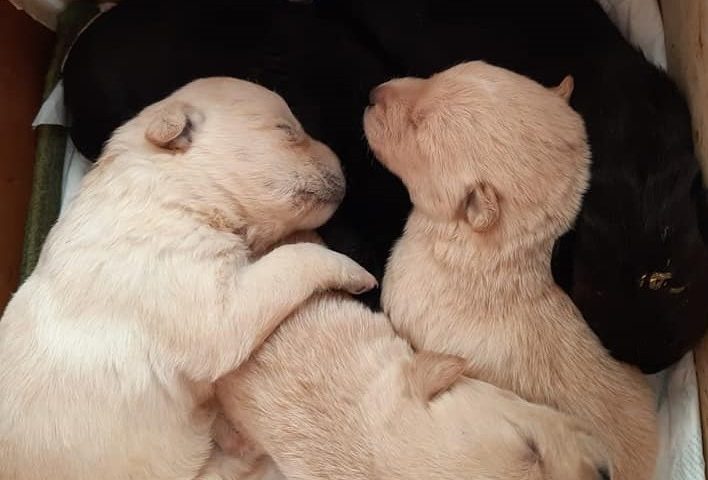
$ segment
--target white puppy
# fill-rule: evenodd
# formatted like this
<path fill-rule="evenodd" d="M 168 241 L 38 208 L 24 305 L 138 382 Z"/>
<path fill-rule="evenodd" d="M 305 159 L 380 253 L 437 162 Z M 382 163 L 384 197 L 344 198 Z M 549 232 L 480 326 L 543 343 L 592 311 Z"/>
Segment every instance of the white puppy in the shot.
<path fill-rule="evenodd" d="M 280 96 L 258 86 L 234 79 L 214 78 L 194 82 L 140 113 L 115 133 L 94 170 L 85 178 L 81 192 L 50 233 L 34 273 L 12 298 L 0 325 L 0 479 L 22 480 L 190 479 L 198 474 L 211 450 L 212 381 L 239 366 L 286 317 L 317 290 L 339 287 L 355 293 L 374 287 L 376 281 L 355 262 L 315 244 L 284 245 L 252 262 L 277 240 L 295 230 L 314 228 L 327 221 L 344 195 L 344 180 L 337 158 L 327 147 L 306 135 Z"/>
<path fill-rule="evenodd" d="M 513 391 L 529 401 L 546 404 L 588 421 L 611 451 L 613 480 L 652 480 L 658 443 L 655 411 L 651 391 L 639 372 L 612 359 L 564 292 L 554 283 L 550 267 L 551 250 L 556 239 L 568 229 L 576 215 L 588 180 L 590 160 L 583 120 L 567 103 L 573 85 L 570 77 L 550 90 L 518 74 L 477 61 L 458 65 L 427 79 L 406 78 L 389 82 L 372 91 L 372 104 L 365 115 L 365 133 L 379 160 L 406 183 L 414 208 L 387 265 L 382 302 L 395 328 L 417 348 L 459 355 L 467 359 L 469 369 L 475 377 Z"/>

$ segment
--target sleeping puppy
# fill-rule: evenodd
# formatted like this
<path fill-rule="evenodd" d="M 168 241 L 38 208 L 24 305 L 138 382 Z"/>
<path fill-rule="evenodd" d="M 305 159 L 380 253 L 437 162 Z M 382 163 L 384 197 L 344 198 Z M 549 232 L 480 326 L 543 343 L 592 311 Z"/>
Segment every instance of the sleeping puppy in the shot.
<path fill-rule="evenodd" d="M 459 357 L 420 351 L 414 354 L 407 342 L 395 335 L 388 318 L 343 295 L 323 294 L 308 301 L 282 325 L 240 370 L 217 381 L 217 396 L 227 416 L 252 448 L 240 448 L 242 456 L 223 463 L 227 471 L 204 478 L 242 479 L 287 478 L 293 480 L 399 480 L 450 480 L 483 478 L 490 480 L 608 480 L 610 467 L 606 450 L 583 422 L 551 409 L 525 402 L 515 395 L 478 380 L 461 377 L 466 362 Z"/>
<path fill-rule="evenodd" d="M 572 89 L 571 76 L 552 91 L 524 77 L 479 61 L 458 65 L 428 79 L 406 78 L 385 83 L 372 91 L 372 105 L 363 116 L 367 139 L 378 158 L 407 185 L 414 206 L 403 236 L 394 248 L 385 277 L 381 302 L 398 332 L 411 340 L 415 348 L 456 354 L 468 359 L 468 370 L 481 379 L 513 391 L 528 400 L 552 406 L 590 422 L 612 452 L 612 478 L 623 480 L 651 480 L 655 465 L 657 437 L 653 395 L 639 372 L 612 360 L 568 297 L 555 284 L 549 267 L 553 242 L 571 225 L 588 182 L 590 158 L 582 119 L 566 103 Z"/>
<path fill-rule="evenodd" d="M 352 260 L 314 244 L 285 245 L 263 255 L 265 249 L 294 230 L 316 228 L 330 217 L 344 195 L 345 183 L 338 160 L 329 148 L 305 134 L 281 97 L 257 85 L 231 78 L 212 78 L 193 82 L 144 111 L 116 131 L 96 166 L 86 178 L 78 196 L 50 233 L 35 271 L 10 301 L 0 326 L 0 478 L 20 480 L 141 479 L 194 479 L 210 453 L 214 381 L 242 364 L 282 320 L 316 291 L 337 287 L 355 293 L 375 287 L 375 279 Z"/>

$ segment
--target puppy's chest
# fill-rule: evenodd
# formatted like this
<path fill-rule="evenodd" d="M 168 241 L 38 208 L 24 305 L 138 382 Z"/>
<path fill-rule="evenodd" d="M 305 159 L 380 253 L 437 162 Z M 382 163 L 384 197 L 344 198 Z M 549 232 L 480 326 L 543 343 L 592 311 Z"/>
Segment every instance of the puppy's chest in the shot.
<path fill-rule="evenodd" d="M 392 322 L 399 333 L 410 340 L 415 348 L 449 353 L 461 356 L 469 360 L 471 369 L 497 377 L 499 372 L 542 370 L 551 370 L 554 356 L 564 354 L 554 346 L 563 345 L 562 332 L 556 332 L 545 305 L 535 306 L 514 300 L 507 301 L 474 295 L 458 280 L 438 280 L 428 284 L 426 293 L 415 298 L 408 295 L 397 297 L 391 296 L 387 305 Z"/>
<path fill-rule="evenodd" d="M 400 334 L 408 338 L 416 349 L 448 353 L 460 356 L 468 360 L 467 375 L 513 391 L 529 400 L 555 405 L 555 401 L 548 394 L 556 389 L 552 386 L 564 383 L 565 370 L 563 364 L 564 352 L 553 348 L 555 341 L 551 339 L 543 339 L 539 332 L 521 326 L 519 319 L 492 317 L 491 313 L 448 309 L 443 306 L 423 312 L 411 322 L 401 322 Z"/>
<path fill-rule="evenodd" d="M 426 301 L 414 302 L 401 302 L 390 309 L 392 322 L 399 333 L 411 341 L 416 349 L 440 351 L 458 355 L 480 364 L 503 362 L 507 362 L 519 352 L 517 344 L 524 333 L 499 312 L 492 314 L 485 309 L 477 309 L 472 305 L 457 298 L 448 298 L 449 295 L 435 294 L 431 291 Z"/>

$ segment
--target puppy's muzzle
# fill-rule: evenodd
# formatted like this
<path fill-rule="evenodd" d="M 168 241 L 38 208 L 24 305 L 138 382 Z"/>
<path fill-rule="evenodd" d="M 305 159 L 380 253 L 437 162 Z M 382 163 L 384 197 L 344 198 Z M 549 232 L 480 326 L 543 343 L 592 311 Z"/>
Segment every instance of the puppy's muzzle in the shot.
<path fill-rule="evenodd" d="M 373 106 L 383 104 L 385 100 L 387 94 L 386 92 L 388 88 L 386 84 L 382 84 L 372 89 L 369 94 L 369 106 Z"/>
<path fill-rule="evenodd" d="M 323 175 L 323 187 L 319 196 L 319 200 L 329 203 L 339 204 L 344 198 L 346 191 L 346 184 L 344 178 L 341 174 L 330 172 L 325 172 Z"/>

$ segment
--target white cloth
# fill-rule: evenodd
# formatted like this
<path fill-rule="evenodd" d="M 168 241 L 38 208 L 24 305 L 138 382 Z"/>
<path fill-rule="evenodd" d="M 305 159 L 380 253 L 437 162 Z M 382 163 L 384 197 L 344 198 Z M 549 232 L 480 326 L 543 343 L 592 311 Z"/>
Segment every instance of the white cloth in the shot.
<path fill-rule="evenodd" d="M 661 443 L 655 480 L 705 480 L 705 466 L 702 447 L 702 438 L 698 390 L 693 353 L 688 353 L 683 359 L 673 366 L 655 375 L 647 376 L 656 394 L 659 426 Z"/>
<path fill-rule="evenodd" d="M 651 62 L 662 69 L 666 70 L 667 61 L 663 23 L 661 14 L 657 0 L 597 0 L 628 41 L 641 50 L 645 57 Z"/>
<path fill-rule="evenodd" d="M 40 109 L 32 123 L 32 127 L 35 128 L 40 125 L 51 125 L 68 126 L 69 122 L 66 113 L 64 103 L 64 96 L 63 81 L 59 81 L 57 85 L 40 107 Z"/>
<path fill-rule="evenodd" d="M 23 10 L 35 20 L 41 23 L 48 28 L 55 31 L 57 27 L 57 23 L 58 15 L 71 3 L 76 0 L 9 0 L 18 10 Z M 99 3 L 99 7 L 102 10 L 109 8 L 114 4 L 110 1 L 103 1 Z"/>
<path fill-rule="evenodd" d="M 72 0 L 9 0 L 17 8 L 24 11 L 37 21 L 41 23 L 48 28 L 52 30 L 56 30 L 58 13 L 61 13 Z"/>

